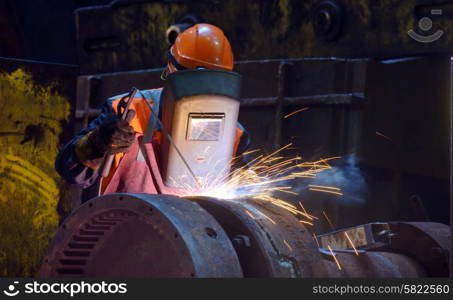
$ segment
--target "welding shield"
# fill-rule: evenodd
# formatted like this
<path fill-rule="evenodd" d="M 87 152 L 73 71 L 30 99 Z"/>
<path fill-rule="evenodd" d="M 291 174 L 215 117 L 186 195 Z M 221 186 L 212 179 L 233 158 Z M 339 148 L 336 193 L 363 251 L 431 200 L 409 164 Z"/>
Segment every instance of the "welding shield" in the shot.
<path fill-rule="evenodd" d="M 230 163 L 232 159 L 240 101 L 241 76 L 237 73 L 226 71 L 199 69 L 192 69 L 175 72 L 168 76 L 163 92 L 162 120 L 163 128 L 161 151 L 162 173 L 165 184 L 172 187 L 194 187 L 196 183 L 205 184 L 225 180 L 230 170 Z"/>

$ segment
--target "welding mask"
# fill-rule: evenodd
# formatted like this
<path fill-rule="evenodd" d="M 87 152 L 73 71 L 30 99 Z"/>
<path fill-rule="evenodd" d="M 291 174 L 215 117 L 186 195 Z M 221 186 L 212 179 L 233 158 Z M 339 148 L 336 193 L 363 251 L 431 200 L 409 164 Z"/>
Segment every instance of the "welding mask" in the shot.
<path fill-rule="evenodd" d="M 161 151 L 162 173 L 164 181 L 167 186 L 174 187 L 194 186 L 197 179 L 199 183 L 208 184 L 210 182 L 227 178 L 233 153 L 240 102 L 241 76 L 237 73 L 226 71 L 202 69 L 193 69 L 175 72 L 168 75 L 163 92 L 162 120 L 163 128 Z"/>

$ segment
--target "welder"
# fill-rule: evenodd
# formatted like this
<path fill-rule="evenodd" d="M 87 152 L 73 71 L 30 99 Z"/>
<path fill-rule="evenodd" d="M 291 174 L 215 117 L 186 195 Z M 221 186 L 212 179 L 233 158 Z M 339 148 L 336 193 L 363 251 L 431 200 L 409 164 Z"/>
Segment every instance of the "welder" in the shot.
<path fill-rule="evenodd" d="M 154 151 L 158 151 L 161 138 L 161 133 L 158 125 L 151 134 L 151 143 L 147 144 L 149 162 L 138 158 L 140 140 L 146 133 L 150 119 L 150 107 L 158 115 L 162 104 L 161 97 L 162 89 L 141 90 L 134 100 L 128 115 L 126 119 L 121 119 L 119 115 L 121 106 L 127 98 L 127 94 L 111 97 L 103 105 L 101 114 L 67 144 L 62 148 L 57 157 L 55 165 L 58 173 L 70 183 L 86 188 L 92 185 L 100 175 L 100 168 L 106 155 L 115 154 L 114 160 L 108 176 L 102 179 L 101 188 L 101 194 L 116 192 L 166 193 L 158 173 L 154 172 L 158 164 L 155 158 Z M 200 68 L 233 71 L 233 55 L 230 44 L 222 30 L 215 26 L 208 24 L 196 24 L 178 35 L 173 45 L 169 48 L 167 65 L 162 74 L 162 80 L 169 74 L 180 70 Z M 234 152 L 239 153 L 245 150 L 249 142 L 249 136 L 242 126 L 238 123 L 236 133 L 236 141 L 234 145 Z"/>

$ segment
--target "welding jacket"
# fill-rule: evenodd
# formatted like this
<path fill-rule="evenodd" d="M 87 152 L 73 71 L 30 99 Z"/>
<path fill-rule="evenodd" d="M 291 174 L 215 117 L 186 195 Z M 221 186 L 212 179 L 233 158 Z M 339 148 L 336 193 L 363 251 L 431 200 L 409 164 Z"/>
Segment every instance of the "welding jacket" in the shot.
<path fill-rule="evenodd" d="M 60 150 L 55 162 L 55 167 L 58 173 L 68 182 L 79 186 L 82 188 L 86 188 L 92 185 L 96 180 L 98 176 L 98 169 L 94 169 L 86 162 L 80 161 L 75 152 L 75 147 L 78 142 L 90 132 L 100 125 L 108 115 L 117 112 L 119 102 L 128 94 L 122 94 L 108 99 L 102 107 L 101 114 L 82 130 Z M 150 111 L 148 106 L 136 97 L 129 108 L 135 110 L 136 114 L 134 118 L 130 123 L 135 132 L 144 134 L 147 128 L 150 117 Z M 155 115 L 160 115 L 162 103 L 161 99 L 162 89 L 153 89 L 149 90 L 141 90 L 138 97 L 146 99 L 151 105 Z M 247 147 L 249 143 L 249 135 L 242 125 L 238 123 L 236 131 L 236 137 L 234 153 L 242 153 Z M 153 143 L 160 144 L 160 126 L 155 121 L 153 135 L 152 139 Z M 119 152 L 115 157 L 113 165 L 107 178 L 111 177 L 122 158 L 124 154 Z"/>

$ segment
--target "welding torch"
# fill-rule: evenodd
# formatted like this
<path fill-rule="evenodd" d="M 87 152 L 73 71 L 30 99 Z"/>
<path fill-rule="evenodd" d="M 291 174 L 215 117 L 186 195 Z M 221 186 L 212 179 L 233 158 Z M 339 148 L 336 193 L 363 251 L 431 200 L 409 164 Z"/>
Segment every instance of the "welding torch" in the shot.
<path fill-rule="evenodd" d="M 102 163 L 100 167 L 100 174 L 103 178 L 107 177 L 110 171 L 112 163 L 114 158 L 114 154 L 110 154 L 106 153 L 104 156 Z M 129 93 L 127 97 L 127 103 L 125 108 L 121 115 L 121 120 L 126 120 L 128 113 L 130 110 L 130 106 L 138 90 L 137 88 L 133 87 Z"/>

